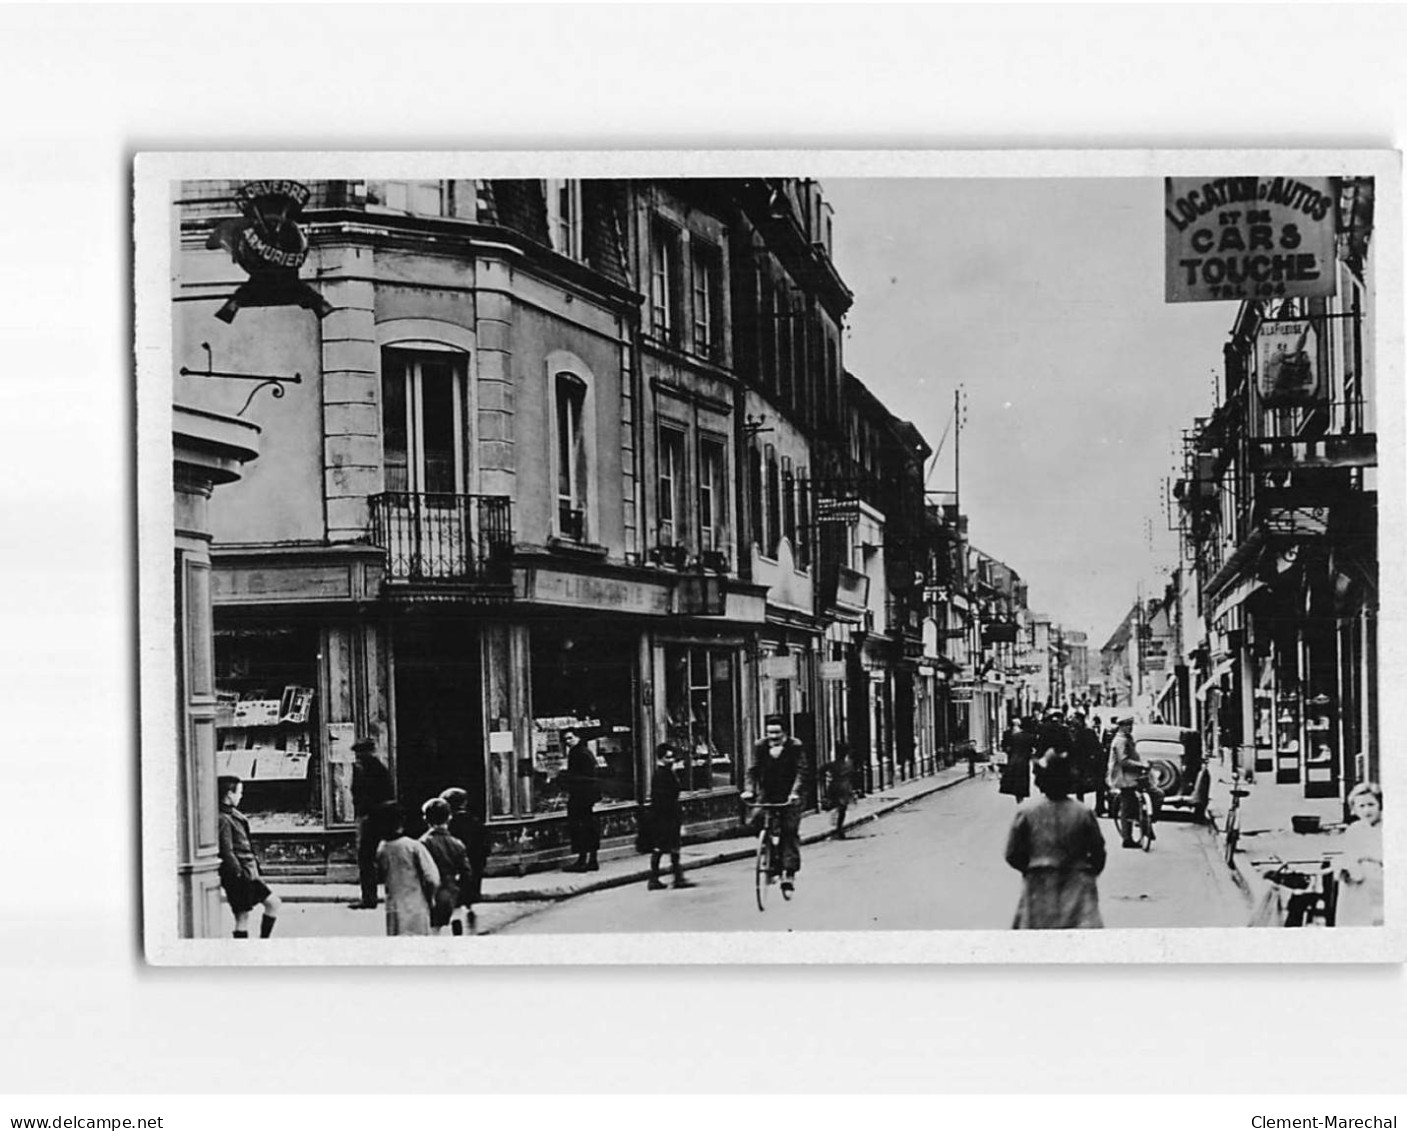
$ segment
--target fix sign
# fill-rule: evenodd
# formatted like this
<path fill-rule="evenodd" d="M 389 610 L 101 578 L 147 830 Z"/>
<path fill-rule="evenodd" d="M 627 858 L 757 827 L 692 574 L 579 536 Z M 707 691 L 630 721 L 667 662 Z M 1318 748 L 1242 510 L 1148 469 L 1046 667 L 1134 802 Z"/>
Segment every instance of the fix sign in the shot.
<path fill-rule="evenodd" d="M 1331 178 L 1243 177 L 1165 178 L 1166 302 L 1235 301 L 1258 298 L 1332 296 L 1336 288 L 1335 253 L 1336 212 Z"/>

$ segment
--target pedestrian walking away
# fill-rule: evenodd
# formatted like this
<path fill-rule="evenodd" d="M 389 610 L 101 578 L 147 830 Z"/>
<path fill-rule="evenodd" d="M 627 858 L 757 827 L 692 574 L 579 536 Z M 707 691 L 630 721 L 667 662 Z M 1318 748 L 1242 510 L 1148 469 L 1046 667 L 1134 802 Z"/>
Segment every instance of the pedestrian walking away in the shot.
<path fill-rule="evenodd" d="M 1005 855 L 1006 862 L 1023 875 L 1022 891 L 1013 923 L 1013 929 L 1103 928 L 1096 882 L 1107 860 L 1104 840 L 1097 820 L 1088 808 L 1068 795 L 1074 782 L 1070 760 L 1054 756 L 1036 767 L 1036 784 L 1044 796 L 1020 806 L 1009 831 Z"/>
<path fill-rule="evenodd" d="M 854 800 L 854 769 L 848 743 L 836 743 L 836 757 L 823 767 L 826 783 L 826 803 L 834 812 L 834 829 L 833 836 L 837 839 L 845 839 L 845 818 L 848 809 Z"/>
<path fill-rule="evenodd" d="M 431 931 L 431 910 L 440 881 L 439 871 L 431 854 L 421 842 L 403 834 L 403 822 L 397 812 L 386 837 L 377 851 L 378 874 L 386 889 L 386 932 L 388 936 L 407 935 L 429 935 Z"/>
<path fill-rule="evenodd" d="M 678 759 L 677 753 L 669 743 L 661 743 L 654 750 L 655 763 L 652 776 L 649 803 L 645 813 L 644 837 L 651 854 L 650 876 L 647 885 L 648 890 L 663 890 L 665 886 L 660 879 L 660 867 L 663 855 L 668 854 L 671 862 L 672 886 L 677 889 L 696 886 L 684 876 L 680 856 L 682 837 L 682 814 L 680 803 L 681 786 L 675 769 Z"/>
<path fill-rule="evenodd" d="M 220 883 L 234 916 L 234 938 L 248 938 L 248 917 L 254 906 L 262 904 L 264 911 L 261 919 L 260 938 L 267 938 L 272 933 L 282 902 L 262 879 L 250 837 L 248 820 L 238 807 L 243 795 L 243 782 L 238 776 L 228 775 L 217 778 L 219 805 L 218 841 Z"/>
<path fill-rule="evenodd" d="M 1092 792 L 1097 800 L 1104 777 L 1104 765 L 1103 748 L 1095 731 L 1086 725 L 1085 716 L 1082 712 L 1075 712 L 1073 719 L 1073 726 L 1071 732 L 1071 758 L 1075 776 L 1075 787 L 1073 793 L 1077 800 L 1083 802 L 1085 792 Z"/>
<path fill-rule="evenodd" d="M 1000 777 L 999 791 L 1003 794 L 1013 796 L 1018 804 L 1029 796 L 1031 764 L 1037 753 L 1037 725 L 1034 716 L 1026 716 L 1021 721 L 1020 730 L 1011 736 L 1006 749 L 1007 758 Z"/>
<path fill-rule="evenodd" d="M 352 749 L 355 756 L 351 789 L 354 815 L 357 822 L 357 858 L 361 894 L 359 900 L 349 905 L 355 909 L 374 910 L 378 904 L 377 866 L 376 862 L 378 848 L 387 831 L 382 825 L 387 813 L 386 805 L 394 801 L 395 791 L 390 772 L 376 754 L 376 742 L 364 736 L 354 743 Z"/>
<path fill-rule="evenodd" d="M 1383 797 L 1381 787 L 1371 782 L 1361 782 L 1350 791 L 1348 803 L 1355 818 L 1342 833 L 1339 844 L 1340 855 L 1335 871 L 1338 887 L 1335 926 L 1382 926 L 1384 922 L 1384 865 L 1382 829 Z"/>
<path fill-rule="evenodd" d="M 781 888 L 785 896 L 794 889 L 795 874 L 800 868 L 800 800 L 809 782 L 804 748 L 800 742 L 787 734 L 781 716 L 773 715 L 766 720 L 764 738 L 754 745 L 749 773 L 750 791 L 742 796 L 745 802 L 757 800 L 764 804 L 785 805 L 779 812 Z M 765 820 L 765 815 L 760 812 L 758 817 Z"/>
<path fill-rule="evenodd" d="M 482 898 L 482 886 L 490 849 L 489 838 L 480 812 L 470 806 L 470 793 L 462 788 L 452 787 L 440 795 L 450 805 L 451 815 L 448 828 L 451 834 L 465 846 L 469 867 L 460 889 L 460 905 L 463 909 L 466 933 L 472 932 L 475 919 L 474 905 Z"/>
<path fill-rule="evenodd" d="M 571 872 L 597 871 L 599 867 L 598 856 L 600 838 L 599 825 L 593 809 L 599 797 L 596 757 L 576 729 L 567 729 L 562 736 L 562 743 L 567 752 L 564 772 L 558 776 L 567 791 L 567 823 L 571 848 L 576 858 L 562 870 Z"/>
<path fill-rule="evenodd" d="M 428 829 L 419 839 L 433 859 L 439 874 L 439 881 L 431 901 L 430 924 L 433 934 L 441 934 L 445 925 L 451 925 L 453 935 L 462 935 L 464 931 L 464 915 L 461 893 L 470 869 L 466 848 L 460 840 L 452 835 L 448 827 L 452 814 L 449 802 L 437 797 L 427 801 L 422 808 L 422 815 Z"/>

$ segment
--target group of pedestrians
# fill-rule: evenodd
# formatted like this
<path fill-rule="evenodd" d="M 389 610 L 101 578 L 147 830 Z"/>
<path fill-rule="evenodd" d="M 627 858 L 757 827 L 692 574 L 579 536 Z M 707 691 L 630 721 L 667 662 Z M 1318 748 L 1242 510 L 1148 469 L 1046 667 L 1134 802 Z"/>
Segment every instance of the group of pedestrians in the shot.
<path fill-rule="evenodd" d="M 454 786 L 420 805 L 420 816 L 427 830 L 417 838 L 406 834 L 406 815 L 397 801 L 390 772 L 377 756 L 375 741 L 363 737 L 352 746 L 355 758 L 351 793 L 358 827 L 358 861 L 361 897 L 350 907 L 367 911 L 378 907 L 380 888 L 385 890 L 386 935 L 441 935 L 447 926 L 455 936 L 471 934 L 488 853 L 488 842 L 482 820 L 469 806 L 469 793 Z"/>
<path fill-rule="evenodd" d="M 1131 737 L 1132 716 L 1120 715 L 1106 745 L 1097 729 L 1088 725 L 1084 712 L 1050 710 L 1040 716 L 1028 715 L 1001 740 L 1005 757 L 999 791 L 1015 797 L 1019 807 L 1008 833 L 1005 860 L 1023 876 L 1022 890 L 1012 925 L 1015 929 L 1102 928 L 1096 881 L 1107 863 L 1106 845 L 1096 814 L 1107 807 L 1110 796 L 1117 795 L 1124 846 L 1132 845 L 1126 818 L 1133 788 L 1125 782 L 1137 757 Z M 1028 803 L 1031 781 L 1042 796 Z M 1094 810 L 1084 804 L 1085 793 L 1093 794 Z"/>

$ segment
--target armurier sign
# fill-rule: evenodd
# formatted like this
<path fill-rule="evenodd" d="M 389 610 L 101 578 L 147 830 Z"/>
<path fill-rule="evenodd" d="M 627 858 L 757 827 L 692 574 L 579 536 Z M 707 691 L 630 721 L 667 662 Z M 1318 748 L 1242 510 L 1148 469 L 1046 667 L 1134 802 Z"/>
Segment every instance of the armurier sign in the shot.
<path fill-rule="evenodd" d="M 308 256 L 309 242 L 300 222 L 300 214 L 310 197 L 310 190 L 300 182 L 282 179 L 247 181 L 237 187 L 234 198 L 242 216 L 219 224 L 208 238 L 207 248 L 223 247 L 250 277 L 216 313 L 216 317 L 230 323 L 242 307 L 297 305 L 314 311 L 319 318 L 327 316 L 332 307 L 310 286 L 299 278 L 299 271 Z"/>
<path fill-rule="evenodd" d="M 1227 301 L 1282 297 L 1325 297 L 1335 294 L 1335 205 L 1331 178 L 1251 177 L 1173 177 L 1165 179 L 1166 302 Z"/>

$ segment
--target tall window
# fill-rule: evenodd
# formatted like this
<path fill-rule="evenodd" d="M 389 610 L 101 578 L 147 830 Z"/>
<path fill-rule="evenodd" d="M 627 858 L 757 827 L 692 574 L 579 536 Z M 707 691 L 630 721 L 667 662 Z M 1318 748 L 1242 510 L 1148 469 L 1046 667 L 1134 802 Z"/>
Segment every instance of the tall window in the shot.
<path fill-rule="evenodd" d="M 692 351 L 700 356 L 713 357 L 721 341 L 721 257 L 717 248 L 695 238 L 691 244 Z"/>
<path fill-rule="evenodd" d="M 368 203 L 381 205 L 386 208 L 418 215 L 437 216 L 453 216 L 453 182 L 434 180 L 386 180 L 367 182 Z"/>
<path fill-rule="evenodd" d="M 465 490 L 465 368 L 461 354 L 386 349 L 382 361 L 382 434 L 386 490 L 392 492 L 412 492 L 426 494 L 456 494 Z"/>
<path fill-rule="evenodd" d="M 558 494 L 557 530 L 562 537 L 578 541 L 585 541 L 588 498 L 588 459 L 584 421 L 586 385 L 582 379 L 571 373 L 558 373 L 555 380 L 557 485 Z"/>
<path fill-rule="evenodd" d="M 796 525 L 795 480 L 790 457 L 782 457 L 782 532 L 794 552 L 796 545 Z"/>
<path fill-rule="evenodd" d="M 700 550 L 723 550 L 726 545 L 727 500 L 726 449 L 722 442 L 701 438 L 700 445 L 699 507 Z"/>
<path fill-rule="evenodd" d="M 826 367 L 827 385 L 826 394 L 833 420 L 839 420 L 841 414 L 840 403 L 841 399 L 838 369 L 837 350 L 835 340 L 828 336 L 826 342 Z"/>
<path fill-rule="evenodd" d="M 763 468 L 762 453 L 754 446 L 748 454 L 748 492 L 751 542 L 759 548 L 763 548 L 765 536 L 764 529 L 765 507 Z"/>
<path fill-rule="evenodd" d="M 789 407 L 794 404 L 793 381 L 794 370 L 792 329 L 793 315 L 785 288 L 779 286 L 775 299 L 776 316 L 774 320 L 774 339 L 777 355 L 778 390 L 783 403 Z"/>
<path fill-rule="evenodd" d="M 805 468 L 798 472 L 796 480 L 797 523 L 796 564 L 804 570 L 810 566 L 812 529 L 811 522 L 811 497 L 810 484 Z"/>
<path fill-rule="evenodd" d="M 581 203 L 580 180 L 554 180 L 550 179 L 543 182 L 547 208 L 549 236 L 553 249 L 576 260 L 581 258 Z"/>
<path fill-rule="evenodd" d="M 685 434 L 675 428 L 661 427 L 659 435 L 659 480 L 657 501 L 659 516 L 659 543 L 664 546 L 684 545 L 686 536 Z"/>
<path fill-rule="evenodd" d="M 651 323 L 656 338 L 678 345 L 680 325 L 680 239 L 678 229 L 657 218 L 652 225 L 651 256 Z"/>
<path fill-rule="evenodd" d="M 777 320 L 776 316 L 777 312 L 774 293 L 766 279 L 759 273 L 759 351 L 760 367 L 759 378 L 764 388 L 774 388 L 776 380 L 776 366 L 775 343 Z"/>
<path fill-rule="evenodd" d="M 766 555 L 776 559 L 781 535 L 781 485 L 777 457 L 774 449 L 769 446 L 767 452 L 767 487 L 766 491 L 767 503 L 767 526 Z"/>

